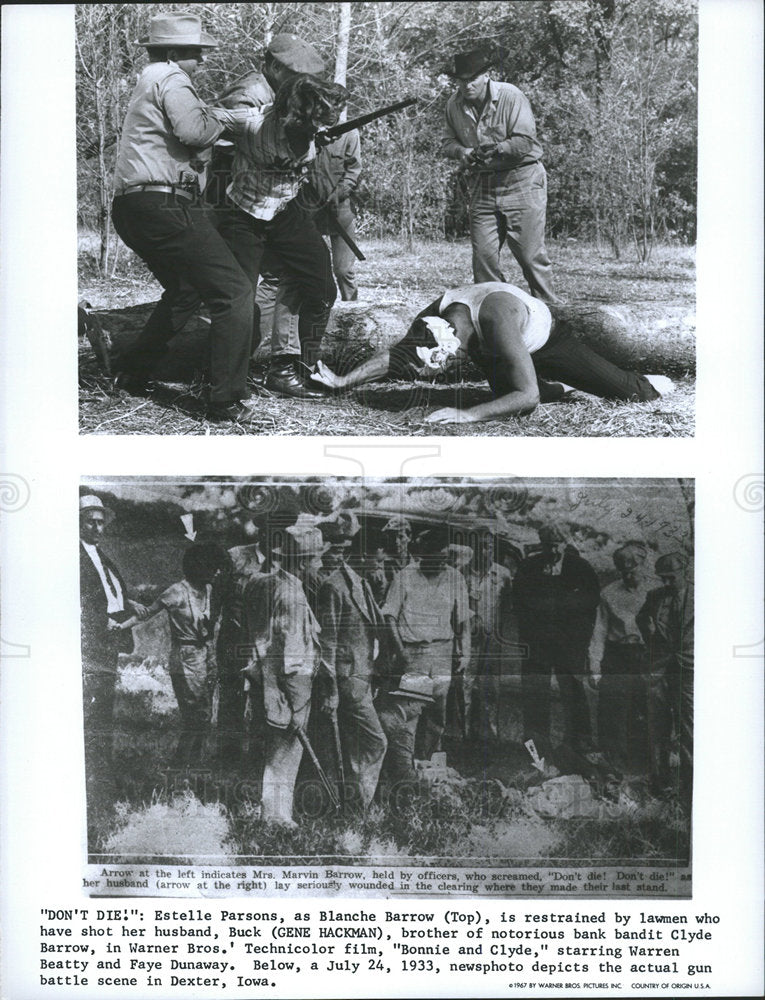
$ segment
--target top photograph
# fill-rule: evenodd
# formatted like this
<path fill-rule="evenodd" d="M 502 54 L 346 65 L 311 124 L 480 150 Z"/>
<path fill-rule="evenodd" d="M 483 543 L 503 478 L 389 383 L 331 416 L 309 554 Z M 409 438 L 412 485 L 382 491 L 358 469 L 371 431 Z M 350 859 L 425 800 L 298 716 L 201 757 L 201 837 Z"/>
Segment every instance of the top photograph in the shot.
<path fill-rule="evenodd" d="M 398 3 L 387 2 L 160 4 L 82 4 L 75 6 L 76 36 L 79 411 L 81 434 L 158 435 L 602 437 L 688 437 L 694 434 L 695 400 L 698 13 L 696 0 L 615 0 Z"/>

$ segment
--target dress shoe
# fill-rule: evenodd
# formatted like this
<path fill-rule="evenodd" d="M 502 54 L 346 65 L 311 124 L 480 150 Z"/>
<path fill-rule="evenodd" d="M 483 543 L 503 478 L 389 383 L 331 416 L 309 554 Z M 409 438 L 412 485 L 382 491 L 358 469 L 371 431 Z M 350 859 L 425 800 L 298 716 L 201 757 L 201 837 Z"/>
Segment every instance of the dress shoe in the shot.
<path fill-rule="evenodd" d="M 153 389 L 153 384 L 147 376 L 125 372 L 119 372 L 114 378 L 112 384 L 114 389 L 124 391 L 131 395 L 140 396 L 145 395 Z"/>
<path fill-rule="evenodd" d="M 314 388 L 306 383 L 297 373 L 293 362 L 289 361 L 271 367 L 265 381 L 265 387 L 279 395 L 302 399 L 315 400 L 324 399 L 326 394 L 318 387 Z"/>
<path fill-rule="evenodd" d="M 208 419 L 216 421 L 227 421 L 239 424 L 245 424 L 251 421 L 254 417 L 254 413 L 251 407 L 239 401 L 225 402 L 211 402 L 207 405 L 206 414 Z"/>

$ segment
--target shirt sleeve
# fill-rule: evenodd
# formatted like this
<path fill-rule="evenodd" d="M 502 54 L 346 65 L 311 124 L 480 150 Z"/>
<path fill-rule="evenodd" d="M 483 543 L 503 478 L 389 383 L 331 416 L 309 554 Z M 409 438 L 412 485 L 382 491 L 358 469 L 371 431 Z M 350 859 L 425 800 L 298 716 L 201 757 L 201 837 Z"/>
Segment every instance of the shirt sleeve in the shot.
<path fill-rule="evenodd" d="M 455 570 L 456 585 L 455 586 L 455 619 L 454 624 L 455 628 L 463 627 L 470 621 L 470 604 L 468 590 L 463 574 Z"/>
<path fill-rule="evenodd" d="M 160 102 L 171 123 L 173 132 L 179 141 L 185 145 L 194 148 L 204 148 L 213 144 L 220 135 L 223 129 L 213 109 L 209 108 L 199 99 L 188 77 L 180 69 L 159 82 L 159 96 Z"/>
<path fill-rule="evenodd" d="M 358 131 L 354 131 L 349 134 L 345 152 L 343 183 L 349 192 L 355 188 L 361 175 L 362 165 L 360 145 L 360 137 Z"/>
<path fill-rule="evenodd" d="M 326 583 L 319 589 L 318 600 L 318 617 L 321 628 L 320 637 L 321 659 L 321 666 L 328 676 L 332 678 L 336 678 L 336 664 L 339 626 L 342 607 L 342 601 L 340 595 L 335 587 Z"/>
<path fill-rule="evenodd" d="M 594 628 L 590 643 L 589 652 L 591 663 L 598 668 L 602 660 L 608 629 L 609 616 L 607 603 L 604 597 L 602 597 L 597 611 Z"/>
<path fill-rule="evenodd" d="M 531 107 L 526 97 L 519 91 L 515 91 L 501 97 L 503 118 L 505 122 L 507 137 L 497 142 L 497 153 L 507 167 L 515 166 L 528 156 L 538 151 L 538 143 L 536 139 L 536 127 Z"/>
<path fill-rule="evenodd" d="M 445 115 L 445 127 L 441 142 L 440 149 L 441 155 L 447 158 L 454 159 L 461 159 L 462 151 L 466 148 L 459 139 L 457 133 L 453 120 L 454 111 L 451 99 L 447 105 Z"/>
<path fill-rule="evenodd" d="M 404 586 L 401 572 L 398 572 L 394 577 L 390 584 L 384 605 L 382 609 L 383 615 L 392 617 L 397 621 L 403 607 L 404 597 Z"/>

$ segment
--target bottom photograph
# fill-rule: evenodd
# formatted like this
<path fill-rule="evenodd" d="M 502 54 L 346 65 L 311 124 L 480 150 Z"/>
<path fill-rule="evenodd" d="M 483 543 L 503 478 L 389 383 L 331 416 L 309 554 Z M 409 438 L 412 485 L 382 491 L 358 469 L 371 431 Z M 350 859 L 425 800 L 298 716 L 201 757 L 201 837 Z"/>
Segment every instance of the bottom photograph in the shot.
<path fill-rule="evenodd" d="M 92 895 L 258 896 L 571 895 L 688 897 L 691 893 L 694 635 L 694 487 L 684 479 L 266 478 L 167 479 L 86 477 L 79 494 L 81 631 L 87 846 L 83 882 Z"/>

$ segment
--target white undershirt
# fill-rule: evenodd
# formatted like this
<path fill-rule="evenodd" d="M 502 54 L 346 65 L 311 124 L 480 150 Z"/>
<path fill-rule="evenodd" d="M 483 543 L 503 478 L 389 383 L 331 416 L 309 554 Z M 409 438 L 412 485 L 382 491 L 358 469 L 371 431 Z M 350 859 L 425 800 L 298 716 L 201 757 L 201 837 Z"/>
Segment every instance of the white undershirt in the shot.
<path fill-rule="evenodd" d="M 107 613 L 111 615 L 125 610 L 123 592 L 119 581 L 115 575 L 103 564 L 96 546 L 85 542 L 81 540 L 81 544 L 90 558 L 100 578 L 107 601 Z"/>
<path fill-rule="evenodd" d="M 441 316 L 449 305 L 456 303 L 464 304 L 469 308 L 472 324 L 480 339 L 479 311 L 482 303 L 487 296 L 496 292 L 506 292 L 522 302 L 528 311 L 528 321 L 521 332 L 524 345 L 531 355 L 546 344 L 550 335 L 552 319 L 549 309 L 542 300 L 534 298 L 519 288 L 509 283 L 493 282 L 485 282 L 448 290 L 441 299 L 439 309 Z"/>

